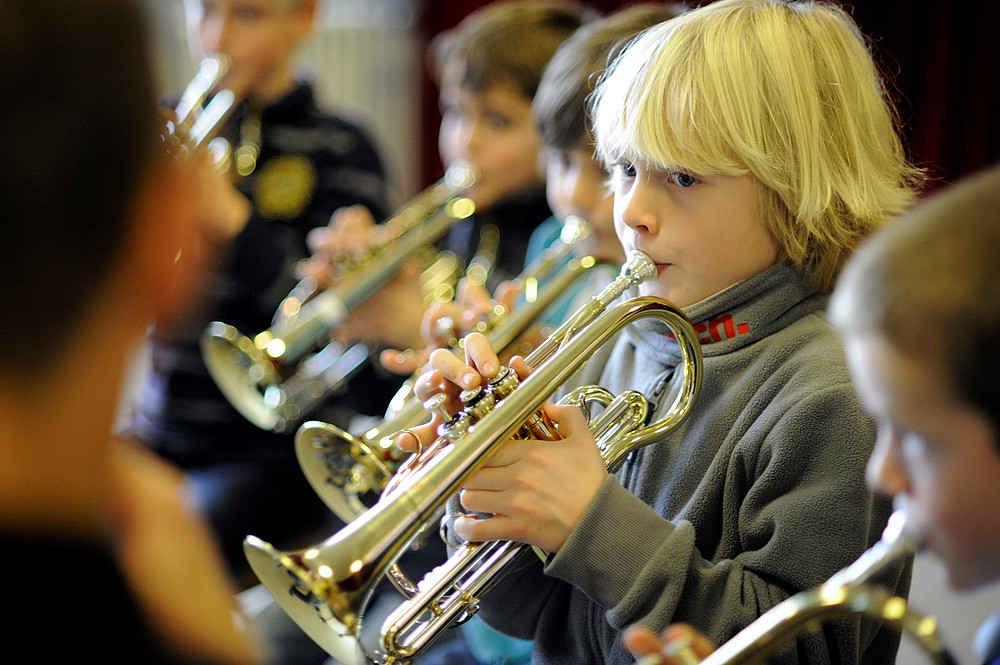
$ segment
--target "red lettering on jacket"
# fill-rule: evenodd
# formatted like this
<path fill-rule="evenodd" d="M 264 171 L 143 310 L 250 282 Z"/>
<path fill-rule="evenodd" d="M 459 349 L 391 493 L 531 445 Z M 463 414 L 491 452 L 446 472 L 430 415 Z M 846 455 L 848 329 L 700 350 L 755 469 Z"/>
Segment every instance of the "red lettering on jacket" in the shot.
<path fill-rule="evenodd" d="M 748 334 L 750 330 L 749 324 L 743 323 L 737 324 L 731 314 L 727 314 L 712 319 L 707 322 L 700 322 L 694 325 L 694 329 L 698 333 L 699 341 L 703 344 L 707 344 L 732 339 L 738 336 Z"/>
<path fill-rule="evenodd" d="M 746 323 L 735 324 L 735 320 L 731 314 L 727 314 L 712 319 L 707 322 L 700 322 L 692 325 L 701 344 L 708 344 L 733 338 L 750 333 L 750 326 Z M 677 338 L 671 333 L 667 336 L 672 339 Z"/>

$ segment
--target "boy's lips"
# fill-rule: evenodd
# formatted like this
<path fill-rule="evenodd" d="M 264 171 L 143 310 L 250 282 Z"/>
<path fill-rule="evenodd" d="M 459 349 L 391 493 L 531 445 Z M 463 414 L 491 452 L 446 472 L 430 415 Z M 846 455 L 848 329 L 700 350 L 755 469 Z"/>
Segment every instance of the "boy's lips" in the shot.
<path fill-rule="evenodd" d="M 652 257 L 650 257 L 655 265 L 658 275 L 662 275 L 664 271 L 672 265 L 672 263 L 662 261 Z"/>
<path fill-rule="evenodd" d="M 673 265 L 671 262 L 661 260 L 656 257 L 641 247 L 625 247 L 626 255 L 632 251 L 639 251 L 646 255 L 652 261 L 656 268 L 658 276 L 663 274 L 665 270 Z"/>

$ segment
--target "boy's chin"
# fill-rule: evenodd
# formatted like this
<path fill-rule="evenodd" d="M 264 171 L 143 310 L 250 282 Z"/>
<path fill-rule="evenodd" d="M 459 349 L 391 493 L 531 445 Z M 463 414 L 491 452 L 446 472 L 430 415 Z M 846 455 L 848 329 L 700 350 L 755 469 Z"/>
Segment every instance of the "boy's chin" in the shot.
<path fill-rule="evenodd" d="M 680 295 L 653 281 L 640 284 L 637 287 L 639 295 L 643 296 L 659 298 L 667 301 L 676 306 L 682 308 L 691 303 L 681 302 L 677 299 Z"/>
<path fill-rule="evenodd" d="M 995 561 L 991 562 L 991 566 L 985 566 L 977 565 L 977 562 L 964 558 L 956 560 L 941 561 L 939 556 L 939 563 L 942 569 L 942 575 L 951 589 L 960 592 L 970 592 L 982 587 L 1000 582 L 1000 562 Z"/>

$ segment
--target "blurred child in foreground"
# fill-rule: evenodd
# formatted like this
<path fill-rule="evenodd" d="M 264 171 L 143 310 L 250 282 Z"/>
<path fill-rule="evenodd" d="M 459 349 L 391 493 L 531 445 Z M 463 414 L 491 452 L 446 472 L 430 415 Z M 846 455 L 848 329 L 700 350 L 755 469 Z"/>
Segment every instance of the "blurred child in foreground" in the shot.
<path fill-rule="evenodd" d="M 7 590 L 15 605 L 5 629 L 38 655 L 65 649 L 85 661 L 251 665 L 260 659 L 239 621 L 225 564 L 207 530 L 183 499 L 179 474 L 146 451 L 111 436 L 124 378 L 150 324 L 173 320 L 192 300 L 197 282 L 218 246 L 244 223 L 249 208 L 203 153 L 183 159 L 155 107 L 148 39 L 141 10 L 130 0 L 11 0 L 0 5 L 0 84 L 8 101 L 0 110 L 0 187 L 6 236 L 0 248 L 0 307 L 13 317 L 0 362 L 0 525 Z"/>

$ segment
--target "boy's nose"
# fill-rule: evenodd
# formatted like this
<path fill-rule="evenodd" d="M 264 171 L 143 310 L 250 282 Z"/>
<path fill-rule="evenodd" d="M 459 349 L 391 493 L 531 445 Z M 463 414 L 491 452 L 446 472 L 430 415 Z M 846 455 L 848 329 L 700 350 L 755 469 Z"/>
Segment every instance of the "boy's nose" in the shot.
<path fill-rule="evenodd" d="M 647 187 L 643 186 L 639 179 L 636 179 L 627 192 L 616 194 L 615 203 L 616 215 L 620 216 L 622 222 L 630 228 L 640 233 L 655 234 L 659 231 L 658 211 Z"/>
<path fill-rule="evenodd" d="M 881 428 L 875 445 L 866 467 L 866 478 L 869 486 L 892 496 L 910 493 L 909 481 L 898 454 L 898 440 L 896 434 L 892 432 L 890 428 Z"/>
<path fill-rule="evenodd" d="M 598 198 L 603 195 L 603 191 L 583 178 L 578 177 L 570 184 L 569 201 L 573 213 L 586 217 L 590 216 L 593 209 Z"/>
<path fill-rule="evenodd" d="M 472 121 L 465 121 L 460 129 L 459 140 L 461 146 L 467 154 L 473 154 L 477 152 L 482 141 L 483 135 L 483 129 L 480 122 Z"/>

